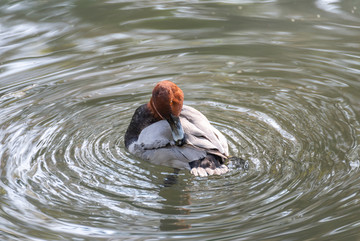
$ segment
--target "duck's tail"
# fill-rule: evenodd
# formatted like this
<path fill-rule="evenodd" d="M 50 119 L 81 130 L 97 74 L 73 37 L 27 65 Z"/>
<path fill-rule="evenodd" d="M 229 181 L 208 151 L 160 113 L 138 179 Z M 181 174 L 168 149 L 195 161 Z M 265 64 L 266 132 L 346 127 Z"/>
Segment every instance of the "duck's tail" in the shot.
<path fill-rule="evenodd" d="M 221 175 L 226 173 L 229 171 L 228 167 L 223 162 L 227 159 L 226 158 L 212 154 L 206 154 L 208 155 L 204 158 L 200 160 L 190 162 L 189 164 L 191 168 L 190 172 L 194 175 L 202 177 L 212 175 Z"/>

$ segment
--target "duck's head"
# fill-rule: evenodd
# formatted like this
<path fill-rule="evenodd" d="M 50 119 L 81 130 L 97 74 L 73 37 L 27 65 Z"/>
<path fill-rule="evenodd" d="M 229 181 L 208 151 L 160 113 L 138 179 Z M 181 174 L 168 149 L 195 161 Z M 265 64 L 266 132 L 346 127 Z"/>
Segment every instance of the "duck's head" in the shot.
<path fill-rule="evenodd" d="M 183 145 L 185 141 L 185 136 L 184 131 L 181 125 L 179 117 L 183 106 L 184 95 L 183 92 L 177 85 L 170 81 L 165 80 L 158 83 L 153 90 L 151 99 L 148 104 L 149 107 L 157 120 L 165 119 L 170 125 L 172 133 L 173 138 L 177 146 L 178 145 Z"/>

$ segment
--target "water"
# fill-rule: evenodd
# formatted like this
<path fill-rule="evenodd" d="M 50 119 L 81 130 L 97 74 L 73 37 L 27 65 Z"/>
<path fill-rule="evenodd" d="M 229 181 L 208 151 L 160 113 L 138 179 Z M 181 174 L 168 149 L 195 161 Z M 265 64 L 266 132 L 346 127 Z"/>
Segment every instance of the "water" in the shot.
<path fill-rule="evenodd" d="M 187 1 L 86 1 L 79 0 L 54 1 L 8 1 L 0 2 L 0 238 L 4 240 L 192 240 L 264 240 L 359 240 L 360 134 L 360 80 L 360 2 L 351 0 Z M 177 83 L 185 92 L 185 103 L 203 112 L 228 139 L 231 154 L 248 160 L 249 170 L 244 170 L 235 162 L 230 163 L 231 172 L 221 177 L 197 178 L 183 171 L 175 177 L 171 168 L 152 165 L 135 158 L 125 150 L 123 136 L 135 108 L 148 100 L 155 83 L 167 78 Z M 163 185 L 172 178 L 178 178 L 174 185 Z"/>

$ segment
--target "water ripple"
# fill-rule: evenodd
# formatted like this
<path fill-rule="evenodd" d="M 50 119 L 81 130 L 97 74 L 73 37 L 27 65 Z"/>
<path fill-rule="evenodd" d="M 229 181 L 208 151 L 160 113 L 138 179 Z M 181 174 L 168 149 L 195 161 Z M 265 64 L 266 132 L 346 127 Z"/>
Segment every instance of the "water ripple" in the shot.
<path fill-rule="evenodd" d="M 82 239 L 161 239 L 284 240 L 358 238 L 359 171 L 360 141 L 359 105 L 358 6 L 348 1 L 319 1 L 301 3 L 293 1 L 195 1 L 191 6 L 181 0 L 174 3 L 161 1 L 147 2 L 111 1 L 99 2 L 66 1 L 0 4 L 1 53 L 0 72 L 0 195 L 0 237 L 16 240 Z M 236 158 L 229 163 L 230 172 L 221 177 L 195 178 L 185 171 L 175 174 L 171 168 L 153 165 L 137 159 L 125 150 L 123 136 L 135 108 L 148 100 L 155 82 L 167 78 L 177 83 L 185 92 L 185 104 L 198 108 L 227 137 L 231 155 L 245 159 L 248 169 Z"/>

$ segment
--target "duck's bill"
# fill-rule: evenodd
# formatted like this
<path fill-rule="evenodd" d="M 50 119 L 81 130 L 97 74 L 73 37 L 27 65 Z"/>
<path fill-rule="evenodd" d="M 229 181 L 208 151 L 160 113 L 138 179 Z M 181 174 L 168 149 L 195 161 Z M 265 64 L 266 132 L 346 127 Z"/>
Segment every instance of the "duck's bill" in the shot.
<path fill-rule="evenodd" d="M 185 142 L 185 136 L 184 131 L 181 124 L 179 117 L 172 115 L 171 116 L 168 120 L 167 120 L 170 125 L 172 133 L 172 135 L 176 145 L 180 146 L 184 144 Z"/>

